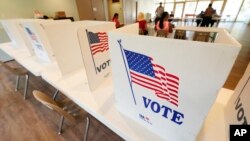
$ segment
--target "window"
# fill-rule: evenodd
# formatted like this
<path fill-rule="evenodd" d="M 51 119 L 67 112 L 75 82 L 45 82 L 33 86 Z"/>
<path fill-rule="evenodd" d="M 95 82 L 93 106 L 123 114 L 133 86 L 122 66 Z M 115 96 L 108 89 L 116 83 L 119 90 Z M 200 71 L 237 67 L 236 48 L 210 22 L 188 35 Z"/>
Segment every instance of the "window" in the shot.
<path fill-rule="evenodd" d="M 174 0 L 165 0 L 166 3 L 170 2 L 174 2 Z"/>
<path fill-rule="evenodd" d="M 151 0 L 138 0 L 138 12 L 143 12 L 145 15 L 145 13 L 149 13 L 150 14 L 148 18 L 151 18 L 151 20 L 154 20 L 155 16 L 155 11 L 158 6 L 159 6 L 159 2 L 158 4 L 155 4 L 155 2 Z"/>
<path fill-rule="evenodd" d="M 195 10 L 197 2 L 186 2 L 184 12 L 184 17 L 185 15 L 186 14 L 194 14 L 195 12 Z"/>
<path fill-rule="evenodd" d="M 182 15 L 184 3 L 175 3 L 175 7 L 174 16 L 178 18 L 182 18 Z"/>
<path fill-rule="evenodd" d="M 221 13 L 221 9 L 224 1 L 214 1 L 212 6 L 216 11 L 216 12 L 219 16 Z"/>
<path fill-rule="evenodd" d="M 242 0 L 227 0 L 227 2 L 224 10 L 222 14 L 222 18 L 224 18 L 228 21 L 234 21 L 236 18 L 238 12 L 240 8 L 240 6 L 242 2 Z"/>
<path fill-rule="evenodd" d="M 161 1 L 163 5 L 164 4 L 164 0 L 155 0 L 155 3 L 158 4 L 159 4 Z"/>
<path fill-rule="evenodd" d="M 201 11 L 205 11 L 208 6 L 210 3 L 210 1 L 199 1 L 197 5 L 197 10 L 196 8 L 195 14 L 199 14 Z"/>
<path fill-rule="evenodd" d="M 244 3 L 245 4 L 243 4 L 238 16 L 237 21 L 245 21 L 243 22 L 248 23 L 250 18 L 250 0 L 245 0 Z"/>
<path fill-rule="evenodd" d="M 164 10 L 168 12 L 169 13 L 171 13 L 172 10 L 173 12 L 174 8 L 174 3 L 166 3 L 165 6 Z"/>

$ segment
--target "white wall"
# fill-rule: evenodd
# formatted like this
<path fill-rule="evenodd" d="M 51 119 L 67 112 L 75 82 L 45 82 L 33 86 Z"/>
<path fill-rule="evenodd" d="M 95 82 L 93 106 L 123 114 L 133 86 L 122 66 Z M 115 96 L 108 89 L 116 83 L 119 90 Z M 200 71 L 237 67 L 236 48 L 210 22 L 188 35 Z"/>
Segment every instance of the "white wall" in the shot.
<path fill-rule="evenodd" d="M 10 42 L 10 40 L 7 34 L 3 28 L 2 28 L 0 24 L 0 45 L 1 43 Z"/>
<path fill-rule="evenodd" d="M 114 13 L 118 13 L 119 15 L 119 19 L 120 23 L 124 23 L 123 12 L 123 5 L 122 0 L 119 1 L 121 2 L 118 2 L 112 3 L 112 0 L 108 0 L 109 10 L 109 14 L 110 20 L 111 20 L 114 14 Z"/>
<path fill-rule="evenodd" d="M 44 14 L 50 17 L 54 17 L 56 11 L 64 11 L 66 12 L 66 16 L 70 17 L 74 17 L 75 20 L 79 20 L 79 17 L 75 0 L 0 0 L 0 19 L 11 18 L 33 18 L 33 14 L 34 10 L 38 10 Z"/>

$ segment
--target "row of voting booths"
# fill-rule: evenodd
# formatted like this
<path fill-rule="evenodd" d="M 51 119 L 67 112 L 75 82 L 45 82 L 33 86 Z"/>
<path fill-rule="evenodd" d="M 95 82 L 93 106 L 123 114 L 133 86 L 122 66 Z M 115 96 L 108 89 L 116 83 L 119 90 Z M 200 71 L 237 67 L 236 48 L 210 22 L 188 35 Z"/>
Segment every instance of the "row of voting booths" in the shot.
<path fill-rule="evenodd" d="M 233 65 L 241 46 L 226 30 L 219 28 L 207 28 L 206 31 L 215 32 L 216 36 L 213 43 L 146 36 L 138 35 L 138 25 L 134 24 L 128 25 L 116 30 L 113 22 L 96 21 L 80 21 L 72 22 L 68 20 L 57 21 L 49 20 L 17 19 L 13 20 L 1 20 L 2 24 L 11 39 L 11 43 L 6 46 L 0 45 L 2 49 L 30 71 L 37 76 L 41 76 L 46 81 L 59 90 L 88 112 L 98 119 L 105 121 L 104 124 L 126 140 L 150 140 L 149 135 L 135 137 L 136 134 L 141 135 L 144 129 L 148 130 L 151 134 L 155 134 L 159 140 L 189 141 L 200 140 L 214 140 L 214 132 L 220 133 L 220 140 L 228 140 L 229 131 L 229 124 L 248 124 L 249 116 L 247 100 L 247 91 L 249 94 L 249 67 L 236 89 L 233 95 L 233 91 L 228 92 L 231 97 L 224 104 L 213 106 L 218 102 L 218 98 L 223 99 L 223 95 L 227 95 L 227 91 L 221 91 L 223 85 Z M 134 134 L 125 130 L 117 123 L 108 118 L 120 120 L 126 124 L 127 119 L 131 119 L 141 127 L 141 129 L 133 129 Z M 118 118 L 105 116 L 106 112 L 110 112 L 124 115 Z M 222 107 L 222 113 L 216 115 L 213 111 L 219 107 Z M 206 29 L 196 26 L 193 30 L 197 31 Z M 111 105 L 115 107 L 114 109 L 108 109 Z M 213 124 L 205 124 L 209 120 Z"/>

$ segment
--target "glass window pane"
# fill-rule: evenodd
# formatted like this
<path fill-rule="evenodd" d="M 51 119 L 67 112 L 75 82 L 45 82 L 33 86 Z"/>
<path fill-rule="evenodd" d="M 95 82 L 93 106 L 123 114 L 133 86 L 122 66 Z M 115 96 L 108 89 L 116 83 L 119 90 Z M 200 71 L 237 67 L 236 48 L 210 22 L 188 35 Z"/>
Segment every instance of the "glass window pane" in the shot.
<path fill-rule="evenodd" d="M 184 3 L 176 3 L 175 10 L 174 14 L 176 18 L 182 18 L 182 12 Z"/>
<path fill-rule="evenodd" d="M 197 7 L 195 14 L 199 14 L 202 10 L 203 11 L 205 12 L 205 11 L 208 6 L 210 2 L 211 1 L 199 1 Z"/>
<path fill-rule="evenodd" d="M 173 12 L 174 7 L 174 3 L 167 3 L 166 5 L 165 3 L 165 8 L 163 9 L 169 13 L 171 13 L 172 10 Z"/>
<path fill-rule="evenodd" d="M 221 14 L 222 4 L 223 6 L 223 1 L 214 1 L 212 6 L 216 11 L 216 12 L 219 16 Z"/>
<path fill-rule="evenodd" d="M 145 13 L 149 13 L 151 14 L 151 18 L 154 18 L 155 14 L 155 12 L 156 8 L 160 5 L 159 4 L 155 4 L 155 2 L 150 0 L 151 1 L 145 0 L 138 0 L 138 12 L 143 12 L 145 15 Z"/>
<path fill-rule="evenodd" d="M 245 0 L 243 5 L 238 16 L 237 21 L 244 21 L 245 23 L 249 23 L 248 22 L 250 18 L 250 0 Z"/>
<path fill-rule="evenodd" d="M 168 2 L 174 2 L 174 0 L 165 0 L 166 4 Z"/>
<path fill-rule="evenodd" d="M 222 18 L 224 18 L 228 21 L 234 21 L 240 8 L 240 6 L 242 2 L 242 0 L 227 0 L 227 2 L 224 10 L 222 14 Z"/>
<path fill-rule="evenodd" d="M 186 2 L 184 12 L 184 17 L 185 15 L 186 14 L 194 14 L 195 13 L 196 3 L 198 2 Z"/>
<path fill-rule="evenodd" d="M 159 4 L 160 2 L 164 3 L 164 0 L 154 0 L 155 2 L 155 3 Z"/>

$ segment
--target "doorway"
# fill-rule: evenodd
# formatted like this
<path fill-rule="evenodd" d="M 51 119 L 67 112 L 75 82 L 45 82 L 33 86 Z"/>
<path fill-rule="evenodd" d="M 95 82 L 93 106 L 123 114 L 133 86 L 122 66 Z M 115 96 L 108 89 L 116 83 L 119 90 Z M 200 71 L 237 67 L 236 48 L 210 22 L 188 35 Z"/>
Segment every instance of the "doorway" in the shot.
<path fill-rule="evenodd" d="M 136 19 L 136 1 L 132 0 L 124 0 L 124 18 L 125 16 L 124 21 L 125 24 L 130 24 L 135 23 Z"/>
<path fill-rule="evenodd" d="M 92 5 L 94 20 L 103 21 L 107 20 L 106 19 L 105 16 L 104 1 L 102 0 L 92 0 Z"/>

